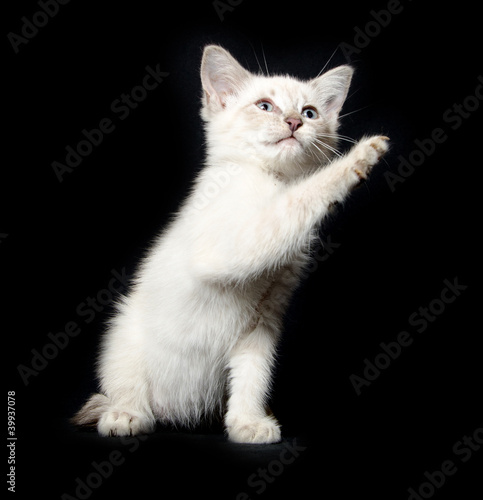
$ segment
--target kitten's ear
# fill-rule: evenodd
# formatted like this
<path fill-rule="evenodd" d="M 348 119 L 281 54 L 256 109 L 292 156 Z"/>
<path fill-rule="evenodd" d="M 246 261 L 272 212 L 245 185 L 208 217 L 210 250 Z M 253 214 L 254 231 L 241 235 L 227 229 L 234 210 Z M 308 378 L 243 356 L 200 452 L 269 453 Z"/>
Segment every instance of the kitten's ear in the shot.
<path fill-rule="evenodd" d="M 236 94 L 245 81 L 250 77 L 250 73 L 246 70 L 224 49 L 215 45 L 210 45 L 205 47 L 201 65 L 201 79 L 204 92 L 203 99 L 203 113 L 208 112 L 207 117 L 211 113 L 220 111 L 226 106 L 227 98 Z"/>
<path fill-rule="evenodd" d="M 345 65 L 334 68 L 321 76 L 314 79 L 310 82 L 316 89 L 319 98 L 322 102 L 326 116 L 330 119 L 337 119 L 340 110 L 346 98 L 354 70 L 351 66 Z"/>

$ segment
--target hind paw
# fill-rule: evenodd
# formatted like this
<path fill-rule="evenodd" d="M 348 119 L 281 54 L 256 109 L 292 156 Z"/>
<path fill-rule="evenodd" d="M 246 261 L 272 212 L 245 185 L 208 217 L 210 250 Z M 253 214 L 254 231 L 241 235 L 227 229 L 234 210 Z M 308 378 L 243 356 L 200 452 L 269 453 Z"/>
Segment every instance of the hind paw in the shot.
<path fill-rule="evenodd" d="M 151 419 L 143 416 L 138 416 L 125 411 L 120 411 L 112 410 L 104 413 L 101 417 L 98 423 L 98 431 L 101 436 L 129 436 L 146 433 L 151 433 L 154 429 L 154 424 Z"/>

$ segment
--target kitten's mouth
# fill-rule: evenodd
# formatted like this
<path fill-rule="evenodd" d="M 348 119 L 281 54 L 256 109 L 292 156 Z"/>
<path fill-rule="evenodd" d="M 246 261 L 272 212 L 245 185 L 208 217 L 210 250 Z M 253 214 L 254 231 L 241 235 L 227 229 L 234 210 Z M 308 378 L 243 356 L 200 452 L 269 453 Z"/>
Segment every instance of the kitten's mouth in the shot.
<path fill-rule="evenodd" d="M 290 135 L 290 136 L 283 138 L 277 141 L 276 144 L 279 144 L 283 142 L 291 143 L 296 142 L 298 143 L 298 141 L 295 137 L 294 135 Z"/>

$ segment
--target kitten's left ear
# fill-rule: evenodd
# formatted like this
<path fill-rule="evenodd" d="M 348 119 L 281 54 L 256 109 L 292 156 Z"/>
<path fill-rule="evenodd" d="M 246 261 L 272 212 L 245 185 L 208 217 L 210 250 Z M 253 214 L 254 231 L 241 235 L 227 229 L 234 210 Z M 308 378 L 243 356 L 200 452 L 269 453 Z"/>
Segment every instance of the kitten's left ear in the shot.
<path fill-rule="evenodd" d="M 343 65 L 335 68 L 309 82 L 315 87 L 320 100 L 322 101 L 326 116 L 330 119 L 337 119 L 340 110 L 346 98 L 354 71 L 352 67 L 347 65 Z"/>
<path fill-rule="evenodd" d="M 233 58 L 229 52 L 219 46 L 213 45 L 208 45 L 204 50 L 201 66 L 201 79 L 204 92 L 203 99 L 203 111 L 209 118 L 209 114 L 223 110 L 229 97 L 236 94 L 245 81 L 250 77 L 250 73 L 246 70 Z"/>

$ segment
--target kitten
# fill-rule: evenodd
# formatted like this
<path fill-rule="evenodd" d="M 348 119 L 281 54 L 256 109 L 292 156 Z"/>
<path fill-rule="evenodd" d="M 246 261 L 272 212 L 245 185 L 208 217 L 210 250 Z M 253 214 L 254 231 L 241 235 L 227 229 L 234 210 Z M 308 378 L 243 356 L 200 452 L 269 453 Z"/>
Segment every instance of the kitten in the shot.
<path fill-rule="evenodd" d="M 273 365 L 285 308 L 309 261 L 310 245 L 331 205 L 344 199 L 388 149 L 387 137 L 379 136 L 362 139 L 344 157 L 336 151 L 338 116 L 348 91 L 353 70 L 348 66 L 340 66 L 307 82 L 286 76 L 255 75 L 247 71 L 225 50 L 218 46 L 206 46 L 200 68 L 203 91 L 201 115 L 205 123 L 207 141 L 207 163 L 196 180 L 192 191 L 174 219 L 161 235 L 141 265 L 129 294 L 122 299 L 103 339 L 98 368 L 101 394 L 94 394 L 72 420 L 79 425 L 95 425 L 102 436 L 120 436 L 154 431 L 156 422 L 193 425 L 204 416 L 222 412 L 229 440 L 244 443 L 272 443 L 281 440 L 280 426 L 267 407 Z"/>

